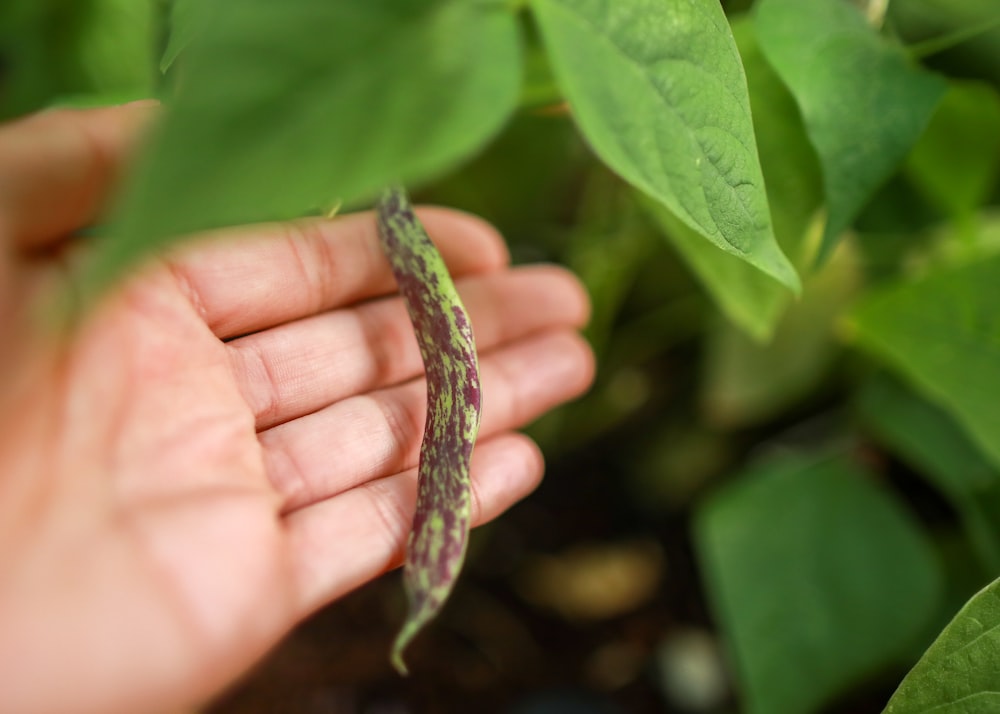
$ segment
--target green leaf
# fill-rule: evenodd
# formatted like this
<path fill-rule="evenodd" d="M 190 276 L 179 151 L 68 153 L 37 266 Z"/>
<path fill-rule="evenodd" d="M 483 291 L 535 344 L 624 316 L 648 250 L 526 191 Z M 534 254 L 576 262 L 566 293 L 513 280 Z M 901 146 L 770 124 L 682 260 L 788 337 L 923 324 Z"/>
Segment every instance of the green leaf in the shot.
<path fill-rule="evenodd" d="M 917 280 L 891 285 L 870 295 L 853 313 L 850 325 L 852 336 L 861 347 L 903 376 L 922 393 L 952 416 L 968 433 L 994 465 L 1000 465 L 1000 314 L 1000 256 L 993 256 L 983 260 L 936 272 Z"/>
<path fill-rule="evenodd" d="M 973 214 L 989 196 L 996 183 L 1000 164 L 1000 94 L 988 84 L 969 82 L 954 82 L 949 88 L 931 120 L 927 130 L 912 152 L 907 165 L 908 175 L 927 197 L 951 215 L 960 226 L 973 220 Z"/>
<path fill-rule="evenodd" d="M 807 135 L 801 114 L 792 96 L 763 55 L 750 17 L 743 16 L 731 24 L 746 74 L 757 146 L 774 224 L 774 231 L 779 244 L 798 267 L 809 260 L 806 238 L 823 198 L 822 178 L 816 155 Z"/>
<path fill-rule="evenodd" d="M 939 565 L 915 521 L 854 464 L 841 459 L 810 462 L 798 458 L 757 466 L 714 495 L 697 514 L 695 535 L 702 569 L 714 609 L 733 656 L 747 711 L 751 714 L 804 714 L 814 711 L 844 689 L 890 663 L 907 650 L 933 615 L 942 587 Z"/>
<path fill-rule="evenodd" d="M 370 196 L 393 180 L 417 182 L 443 172 L 479 149 L 503 124 L 517 103 L 520 78 L 520 43 L 516 19 L 501 6 L 460 0 L 372 0 L 361 4 L 321 0 L 246 0 L 219 5 L 186 50 L 183 82 L 117 214 L 110 240 L 104 243 L 89 276 L 90 288 L 101 286 L 137 258 L 187 232 L 227 225 L 292 217 L 338 198 L 348 205 Z"/>
<path fill-rule="evenodd" d="M 1000 709 L 1000 579 L 974 596 L 959 612 L 906 677 L 888 703 L 883 714 L 992 714 Z"/>
<path fill-rule="evenodd" d="M 571 106 L 573 117 L 598 156 L 615 172 L 672 211 L 682 222 L 719 247 L 753 265 L 796 291 L 799 287 L 797 274 L 775 241 L 755 143 L 745 80 L 729 26 L 717 0 L 616 0 L 613 4 L 599 0 L 532 0 L 534 9 L 556 78 Z"/>
<path fill-rule="evenodd" d="M 754 129 L 778 243 L 797 266 L 806 263 L 806 235 L 813 215 L 821 201 L 822 190 L 818 167 L 794 100 L 760 53 L 749 19 L 744 17 L 733 22 L 732 29 L 743 61 L 754 120 Z M 757 341 L 769 340 L 790 298 L 788 289 L 772 278 L 730 254 L 718 250 L 658 203 L 646 199 L 643 204 L 728 318 Z"/>
<path fill-rule="evenodd" d="M 935 106 L 946 88 L 943 80 L 913 65 L 903 50 L 878 35 L 855 6 L 844 0 L 760 0 L 755 7 L 755 22 L 761 49 L 794 95 L 800 107 L 810 139 L 818 153 L 825 186 L 828 218 L 819 258 L 824 259 L 876 189 L 896 170 L 925 128 Z"/>
<path fill-rule="evenodd" d="M 882 375 L 865 384 L 857 403 L 865 423 L 886 447 L 897 454 L 919 472 L 947 498 L 959 514 L 965 531 L 984 569 L 992 575 L 1000 572 L 1000 472 L 990 464 L 949 415 L 904 387 L 897 381 Z"/>
<path fill-rule="evenodd" d="M 376 208 L 379 238 L 406 304 L 415 332 L 426 371 L 427 393 L 427 419 L 419 458 L 417 503 L 404 566 L 404 577 L 409 603 L 409 614 L 392 648 L 392 663 L 401 674 L 407 673 L 402 657 L 405 647 L 442 608 L 458 576 L 467 548 L 471 508 L 470 461 L 481 418 L 481 390 L 476 350 L 469 318 L 442 258 L 413 211 L 406 194 L 399 188 L 385 191 Z"/>

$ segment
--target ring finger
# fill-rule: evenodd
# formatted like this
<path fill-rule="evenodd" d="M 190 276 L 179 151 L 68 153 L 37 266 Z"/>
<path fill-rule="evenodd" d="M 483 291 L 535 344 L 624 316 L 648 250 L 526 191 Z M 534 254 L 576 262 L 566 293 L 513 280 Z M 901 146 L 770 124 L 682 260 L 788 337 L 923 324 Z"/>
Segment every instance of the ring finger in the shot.
<path fill-rule="evenodd" d="M 284 511 L 288 512 L 329 497 L 370 480 L 416 466 L 425 418 L 426 387 L 423 379 L 339 401 L 322 410 L 264 431 L 259 435 L 268 476 L 276 490 L 285 497 Z M 590 384 L 594 362 L 587 343 L 570 328 L 536 335 L 497 349 L 480 357 L 484 405 L 480 433 L 482 437 L 523 426 L 555 405 L 577 396 Z"/>
<path fill-rule="evenodd" d="M 338 400 L 413 378 L 421 372 L 421 360 L 413 330 L 401 299 L 395 298 L 367 302 L 354 307 L 317 315 L 231 341 L 226 346 L 239 387 L 254 414 L 259 431 L 307 414 Z M 470 315 L 480 352 L 535 332 L 554 327 L 582 327 L 588 316 L 587 298 L 578 281 L 566 271 L 552 266 L 531 266 L 466 278 L 456 283 Z"/>

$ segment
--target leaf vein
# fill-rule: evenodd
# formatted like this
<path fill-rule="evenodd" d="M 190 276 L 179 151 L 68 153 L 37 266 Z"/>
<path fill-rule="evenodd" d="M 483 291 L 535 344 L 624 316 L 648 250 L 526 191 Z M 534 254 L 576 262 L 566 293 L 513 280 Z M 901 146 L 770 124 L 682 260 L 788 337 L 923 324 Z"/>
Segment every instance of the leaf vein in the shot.
<path fill-rule="evenodd" d="M 653 79 L 649 70 L 653 64 L 669 61 L 688 64 L 714 79 L 714 74 L 689 58 L 678 57 L 662 58 L 649 62 L 635 56 L 625 47 L 599 28 L 595 21 L 563 3 L 559 3 L 570 16 L 576 18 L 578 22 L 595 37 L 613 49 L 653 91 L 660 99 L 664 107 L 674 115 L 686 129 L 690 140 L 699 147 L 702 155 L 716 171 L 721 179 L 732 188 L 736 188 L 728 179 L 725 172 L 705 149 L 696 129 L 678 109 L 675 103 L 671 101 L 667 94 Z M 706 226 L 683 205 L 683 209 L 694 222 L 708 235 L 719 235 L 737 252 L 742 255 L 746 255 L 750 252 L 732 241 L 729 236 L 725 235 L 710 215 L 711 227 Z M 752 153 L 752 147 L 748 146 L 742 138 L 724 126 L 705 124 L 728 135 L 748 153 Z M 660 151 L 657 158 L 662 176 L 667 179 L 672 173 L 664 162 L 664 152 Z M 734 189 L 733 193 L 747 217 L 752 218 L 752 214 L 744 198 Z M 723 83 L 723 89 L 741 106 L 740 98 L 735 95 Z M 661 140 L 659 133 L 654 131 L 653 135 L 659 149 Z M 704 196 L 706 187 L 702 183 L 701 188 Z M 635 165 L 642 166 L 644 162 L 636 161 Z M 705 195 L 708 206 L 712 203 Z M 747 181 L 750 186 L 754 182 Z"/>

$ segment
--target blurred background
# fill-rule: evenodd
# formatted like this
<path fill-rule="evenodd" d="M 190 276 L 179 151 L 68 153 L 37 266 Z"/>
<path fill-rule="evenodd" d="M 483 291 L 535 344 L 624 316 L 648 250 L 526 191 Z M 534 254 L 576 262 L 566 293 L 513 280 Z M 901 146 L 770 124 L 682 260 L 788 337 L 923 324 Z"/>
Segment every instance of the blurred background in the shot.
<path fill-rule="evenodd" d="M 213 714 L 257 712 L 363 712 L 367 714 L 474 711 L 519 714 L 733 713 L 742 711 L 740 689 L 701 564 L 695 522 L 708 497 L 771 458 L 840 459 L 861 465 L 934 537 L 932 549 L 948 571 L 945 593 L 934 594 L 933 615 L 916 636 L 840 674 L 838 661 L 857 661 L 858 640 L 832 641 L 828 668 L 837 684 L 820 705 L 790 703 L 786 710 L 854 714 L 879 712 L 910 666 L 963 602 L 991 578 L 964 541 L 962 520 L 947 500 L 882 438 L 887 404 L 918 411 L 914 396 L 846 346 L 839 318 L 864 287 L 888 279 L 931 241 L 949 217 L 926 200 L 903 172 L 891 180 L 857 223 L 857 232 L 821 273 L 808 277 L 805 297 L 783 317 L 771 346 L 762 348 L 729 324 L 658 226 L 634 201 L 632 191 L 600 163 L 583 143 L 538 54 L 529 56 L 525 103 L 533 108 L 521 112 L 486 152 L 459 172 L 416 193 L 415 200 L 459 207 L 491 220 L 507 238 L 516 262 L 552 261 L 572 268 L 589 287 L 595 310 L 588 333 L 600 366 L 591 394 L 530 428 L 547 455 L 547 476 L 538 491 L 493 523 L 474 531 L 466 569 L 443 615 L 410 649 L 411 677 L 395 677 L 384 656 L 406 609 L 398 573 L 386 576 L 307 621 L 253 676 L 210 709 Z M 908 43 L 942 35 L 963 24 L 961 3 L 910 0 L 891 5 L 891 25 Z M 1000 33 L 993 31 L 929 59 L 929 67 L 1000 86 Z M 760 556 L 755 576 L 781 601 L 787 573 L 800 564 L 780 546 Z M 794 550 L 808 549 L 817 536 L 806 522 L 801 534 L 775 514 L 774 523 Z M 838 625 L 823 608 L 851 606 L 816 596 L 802 617 Z M 795 640 L 799 620 L 772 622 L 774 639 Z M 891 593 L 869 593 L 883 612 L 908 606 Z M 892 637 L 892 630 L 872 622 L 867 638 Z M 907 571 L 901 586 L 935 589 Z M 776 675 L 812 688 L 801 673 L 789 670 Z M 814 549 L 817 569 L 839 556 Z M 733 15 L 751 3 L 723 2 Z M 762 494 L 776 512 L 789 504 Z M 866 516 L 849 510 L 844 527 Z M 996 206 L 1000 198 L 994 186 L 985 204 Z M 967 3 L 970 17 L 984 4 Z"/>

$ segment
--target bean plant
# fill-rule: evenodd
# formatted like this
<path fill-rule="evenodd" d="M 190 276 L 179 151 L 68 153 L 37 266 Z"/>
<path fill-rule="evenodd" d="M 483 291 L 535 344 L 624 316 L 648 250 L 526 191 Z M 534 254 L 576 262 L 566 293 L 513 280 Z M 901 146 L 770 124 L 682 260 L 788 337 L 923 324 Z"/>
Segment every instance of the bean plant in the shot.
<path fill-rule="evenodd" d="M 1000 712 L 1000 539 L 1000 9 L 994 0 L 744 0 L 153 0 L 8 0 L 0 10 L 0 113 L 7 117 L 54 104 L 101 104 L 156 94 L 165 112 L 115 206 L 82 285 L 85 297 L 105 289 L 146 257 L 201 229 L 306 215 L 336 203 L 347 210 L 369 207 L 392 184 L 478 210 L 516 233 L 559 232 L 565 241 L 515 240 L 515 254 L 553 256 L 576 268 L 592 292 L 595 312 L 590 334 L 602 368 L 597 387 L 581 404 L 538 425 L 538 437 L 553 453 L 627 423 L 654 430 L 658 418 L 630 403 L 622 373 L 692 335 L 699 346 L 698 416 L 723 443 L 754 442 L 704 483 L 686 501 L 702 582 L 733 671 L 743 711 L 759 714 L 815 713 L 882 673 L 909 670 L 884 706 L 892 714 Z M 474 350 L 453 286 L 399 189 L 379 201 L 383 242 L 409 306 L 428 372 L 429 414 L 421 461 L 421 496 L 406 570 L 414 611 L 393 657 L 443 605 L 466 552 L 468 460 L 479 416 Z M 950 530 L 930 521 L 890 476 L 901 468 L 951 514 Z M 668 250 L 698 291 L 686 304 L 647 274 Z M 505 165 L 499 148 L 522 143 Z M 650 309 L 637 319 L 629 306 L 639 302 Z M 658 450 L 681 449 L 668 435 Z"/>

